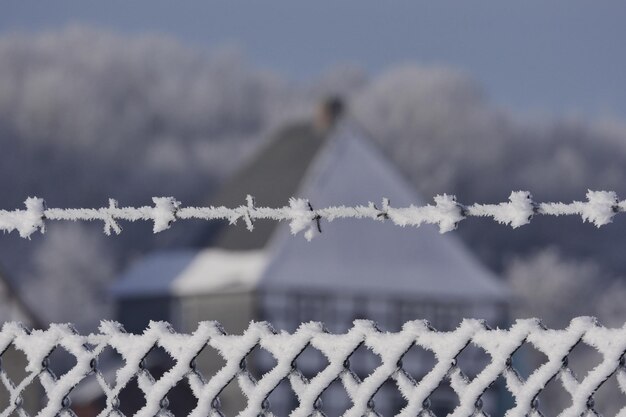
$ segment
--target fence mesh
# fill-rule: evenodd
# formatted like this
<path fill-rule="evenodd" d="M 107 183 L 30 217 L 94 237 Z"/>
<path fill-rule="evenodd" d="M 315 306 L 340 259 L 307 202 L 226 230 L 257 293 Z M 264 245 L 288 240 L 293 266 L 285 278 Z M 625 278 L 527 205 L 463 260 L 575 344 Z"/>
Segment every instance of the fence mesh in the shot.
<path fill-rule="evenodd" d="M 186 385 L 192 395 L 190 416 L 221 416 L 222 410 L 219 398 L 226 387 L 235 383 L 245 396 L 237 415 L 242 416 L 273 416 L 272 393 L 287 386 L 294 392 L 296 401 L 289 414 L 293 416 L 323 416 L 326 411 L 325 392 L 339 385 L 350 400 L 344 416 L 380 416 L 377 394 L 381 389 L 394 389 L 401 395 L 403 405 L 395 414 L 401 416 L 434 415 L 431 399 L 443 385 L 449 386 L 454 405 L 448 415 L 458 417 L 482 416 L 484 399 L 500 380 L 504 381 L 501 388 L 512 400 L 502 412 L 509 416 L 540 416 L 543 408 L 538 399 L 548 385 L 558 381 L 566 394 L 567 403 L 560 416 L 598 415 L 593 395 L 605 383 L 615 383 L 621 394 L 626 393 L 624 354 L 626 350 L 626 328 L 604 328 L 591 318 L 581 317 L 573 320 L 567 328 L 560 330 L 547 329 L 536 319 L 518 320 L 508 329 L 490 329 L 480 320 L 464 320 L 455 331 L 444 332 L 435 330 L 425 321 L 408 321 L 398 333 L 381 332 L 372 321 L 356 320 L 348 333 L 329 334 L 320 323 L 304 323 L 293 333 L 277 332 L 267 323 L 253 323 L 240 335 L 227 335 L 218 322 L 201 322 L 192 334 L 177 333 L 165 322 L 152 322 L 142 334 L 127 333 L 119 323 L 101 322 L 98 333 L 82 335 L 66 324 L 53 324 L 48 329 L 29 331 L 19 323 L 5 323 L 0 332 L 0 349 L 3 366 L 0 370 L 0 388 L 4 387 L 9 401 L 0 404 L 0 417 L 23 416 L 35 413 L 39 416 L 73 415 L 72 397 L 81 383 L 91 379 L 104 401 L 98 416 L 122 415 L 121 393 L 134 383 L 142 402 L 132 414 L 139 417 L 171 415 L 168 396 L 180 384 Z M 576 375 L 570 359 L 577 345 L 598 352 L 598 364 L 583 375 Z M 526 345 L 545 357 L 542 363 L 530 370 L 521 370 L 513 356 Z M 31 385 L 40 385 L 45 397 L 39 410 L 26 410 L 23 397 Z M 410 356 L 415 348 L 431 354 L 433 364 L 419 378 L 411 371 L 422 356 Z M 471 349 L 485 354 L 486 362 L 475 369 L 464 368 L 460 358 Z M 212 371 L 202 370 L 197 361 L 209 349 L 215 352 L 220 364 Z M 156 349 L 169 358 L 167 368 L 157 373 L 147 361 Z M 370 370 L 356 369 L 351 362 L 365 350 L 376 359 Z M 313 352 L 325 363 L 314 375 L 307 371 L 301 359 Z M 20 352 L 26 359 L 21 373 L 9 372 L 11 352 Z M 250 357 L 261 350 L 268 358 L 263 373 L 250 367 Z M 55 370 L 55 359 L 61 351 L 71 359 L 71 366 L 61 372 Z M 105 351 L 113 351 L 120 358 L 113 369 L 106 369 L 102 361 Z M 626 415 L 626 406 L 617 415 Z"/>

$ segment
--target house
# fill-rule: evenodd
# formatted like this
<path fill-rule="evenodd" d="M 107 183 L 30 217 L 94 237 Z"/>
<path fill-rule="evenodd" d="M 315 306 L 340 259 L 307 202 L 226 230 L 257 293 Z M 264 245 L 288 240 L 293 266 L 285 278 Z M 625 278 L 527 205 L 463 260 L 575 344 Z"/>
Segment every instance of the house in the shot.
<path fill-rule="evenodd" d="M 30 329 L 35 328 L 42 328 L 41 323 L 36 316 L 22 299 L 11 280 L 0 270 L 0 324 L 13 321 L 22 323 L 26 327 Z M 26 375 L 25 369 L 27 362 L 25 355 L 10 345 L 4 352 L 0 352 L 1 356 L 1 369 L 15 385 L 22 381 Z M 31 384 L 25 391 L 22 397 L 22 407 L 30 413 L 38 411 L 41 405 L 42 389 L 35 384 Z M 2 410 L 7 406 L 9 399 L 8 393 L 1 381 L 0 384 L 0 410 Z"/>
<path fill-rule="evenodd" d="M 463 317 L 483 318 L 493 325 L 506 324 L 509 294 L 505 285 L 479 262 L 453 233 L 442 235 L 433 227 L 403 228 L 382 222 L 347 219 L 321 224 L 322 235 L 308 242 L 301 236 L 290 236 L 288 224 L 258 220 L 252 233 L 244 225 L 208 224 L 195 239 L 197 247 L 151 254 L 127 270 L 111 289 L 117 301 L 119 319 L 129 331 L 142 331 L 150 320 L 168 320 L 179 331 L 193 331 L 200 320 L 219 320 L 230 333 L 242 332 L 251 320 L 268 320 L 278 329 L 295 330 L 300 323 L 312 320 L 324 322 L 330 331 L 341 332 L 349 328 L 356 318 L 374 319 L 384 330 L 396 330 L 407 320 L 428 319 L 437 329 L 453 329 Z M 324 110 L 330 123 L 299 124 L 286 128 L 238 173 L 209 204 L 233 207 L 243 203 L 247 194 L 253 195 L 258 206 L 284 207 L 291 196 L 308 198 L 315 207 L 365 204 L 389 198 L 396 207 L 425 202 L 363 131 L 346 121 L 336 122 L 328 106 Z M 365 373 L 377 362 L 365 352 L 357 352 L 351 360 L 352 368 Z M 306 353 L 299 366 L 306 375 L 323 366 L 323 358 Z M 273 410 L 288 410 L 288 388 L 280 387 L 271 399 Z M 338 387 L 327 391 L 325 404 L 337 410 L 346 406 L 345 396 L 341 400 Z M 401 399 L 385 397 L 384 390 L 376 406 L 388 410 L 398 409 Z M 236 393 L 226 390 L 222 395 L 222 404 L 237 404 Z M 427 361 L 413 360 L 414 374 L 424 374 Z M 254 365 L 263 370 L 270 366 L 271 360 L 258 356 Z M 207 371 L 214 372 L 218 367 L 205 364 Z M 468 367 L 477 367 L 478 362 L 470 359 Z M 448 406 L 444 397 L 440 407 Z"/>

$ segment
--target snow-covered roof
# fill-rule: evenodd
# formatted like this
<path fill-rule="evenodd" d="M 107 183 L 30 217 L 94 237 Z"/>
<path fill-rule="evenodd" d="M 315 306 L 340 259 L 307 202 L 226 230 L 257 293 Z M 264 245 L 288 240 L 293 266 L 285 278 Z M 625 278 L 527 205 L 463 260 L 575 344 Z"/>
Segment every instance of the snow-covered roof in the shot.
<path fill-rule="evenodd" d="M 257 286 L 257 282 L 266 264 L 266 254 L 262 251 L 229 251 L 209 248 L 201 250 L 186 250 L 158 252 L 147 256 L 132 266 L 111 288 L 113 295 L 119 298 L 131 298 L 137 296 L 193 295 L 198 294 L 234 292 L 241 291 L 249 291 Z"/>
<path fill-rule="evenodd" d="M 215 249 L 206 249 L 199 252 L 188 266 L 181 272 L 173 283 L 172 289 L 175 294 L 186 295 L 219 292 L 228 292 L 247 291 L 256 288 L 262 272 L 266 268 L 267 257 L 265 252 L 260 250 L 240 251 L 231 251 Z"/>
<path fill-rule="evenodd" d="M 282 224 L 271 241 L 271 261 L 262 278 L 261 287 L 270 290 L 311 290 L 347 294 L 372 294 L 420 298 L 471 299 L 505 300 L 508 296 L 507 287 L 479 262 L 454 235 L 440 235 L 434 226 L 424 225 L 418 229 L 390 227 L 381 223 L 346 219 L 335 221 L 332 227 L 322 228 L 322 235 L 310 242 L 289 236 L 288 225 Z M 311 166 L 296 197 L 306 197 L 316 206 L 366 204 L 370 201 L 379 202 L 385 197 L 390 199 L 392 205 L 402 206 L 423 203 L 411 186 L 369 140 L 354 129 L 342 127 L 331 137 Z"/>

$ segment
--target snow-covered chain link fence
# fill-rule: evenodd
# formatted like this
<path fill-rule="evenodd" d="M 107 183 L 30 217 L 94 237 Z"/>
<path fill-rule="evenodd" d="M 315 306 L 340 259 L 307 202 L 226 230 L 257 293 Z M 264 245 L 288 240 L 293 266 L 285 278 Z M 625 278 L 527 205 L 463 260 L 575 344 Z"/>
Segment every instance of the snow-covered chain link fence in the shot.
<path fill-rule="evenodd" d="M 10 344 L 25 354 L 28 361 L 26 377 L 21 381 L 11 381 L 4 371 L 0 371 L 0 381 L 10 392 L 10 404 L 0 411 L 0 416 L 26 415 L 21 406 L 21 392 L 38 378 L 46 393 L 47 403 L 37 416 L 71 415 L 69 398 L 74 386 L 94 374 L 106 398 L 106 406 L 99 416 L 119 415 L 119 392 L 136 377 L 146 403 L 134 416 L 148 417 L 168 415 L 167 393 L 178 383 L 188 383 L 198 403 L 189 416 L 220 416 L 219 394 L 234 378 L 248 400 L 240 416 L 270 416 L 272 412 L 268 397 L 284 379 L 288 380 L 299 402 L 290 416 L 323 416 L 323 405 L 319 400 L 323 392 L 336 380 L 340 380 L 352 403 L 344 416 L 377 416 L 373 397 L 385 381 L 392 380 L 407 402 L 398 416 L 433 415 L 429 408 L 429 398 L 441 383 L 447 379 L 458 397 L 458 405 L 449 416 L 466 417 L 483 415 L 481 397 L 499 377 L 503 377 L 515 403 L 507 412 L 506 416 L 539 416 L 538 396 L 551 380 L 558 378 L 572 400 L 560 416 L 598 415 L 594 409 L 594 393 L 615 372 L 620 390 L 626 394 L 626 373 L 623 356 L 626 350 L 626 328 L 612 329 L 600 326 L 590 317 L 575 318 L 564 330 L 545 329 L 537 319 L 518 320 L 508 330 L 490 329 L 480 320 L 464 320 L 455 331 L 437 332 L 425 321 L 407 322 L 398 333 L 380 332 L 373 322 L 357 320 L 346 334 L 329 334 L 320 323 L 303 323 L 295 333 L 275 332 L 268 323 L 252 323 L 242 335 L 227 335 L 217 322 L 202 322 L 192 334 L 176 334 L 167 323 L 154 322 L 140 335 L 126 333 L 118 323 L 103 321 L 97 334 L 81 336 L 68 325 L 55 324 L 46 330 L 28 331 L 18 323 L 6 323 L 0 332 L 0 352 L 5 353 Z M 593 347 L 602 357 L 602 361 L 580 381 L 568 367 L 568 354 L 580 343 Z M 435 366 L 417 383 L 403 368 L 402 358 L 414 346 L 434 352 Z M 519 376 L 512 364 L 513 354 L 525 343 L 546 355 L 547 360 L 525 379 Z M 469 379 L 457 364 L 457 358 L 470 345 L 483 349 L 491 360 L 475 378 Z M 350 368 L 350 357 L 363 344 L 380 358 L 380 365 L 362 380 Z M 296 360 L 308 346 L 314 348 L 327 358 L 327 366 L 309 380 L 297 369 Z M 275 366 L 256 380 L 246 368 L 246 358 L 257 345 L 275 357 Z M 156 381 L 143 364 L 146 357 L 156 346 L 164 350 L 175 360 L 172 368 Z M 98 357 L 107 346 L 117 351 L 124 360 L 112 384 L 107 383 L 98 366 Z M 224 358 L 224 366 L 212 375 L 201 375 L 194 361 L 208 345 Z M 58 379 L 51 371 L 48 356 L 60 346 L 76 358 L 76 365 Z M 626 415 L 626 406 L 617 415 Z"/>
<path fill-rule="evenodd" d="M 248 196 L 245 204 L 235 208 L 221 207 L 181 207 L 181 203 L 171 197 L 153 197 L 154 206 L 134 207 L 119 207 L 116 200 L 110 198 L 108 207 L 91 209 L 83 208 L 70 209 L 46 208 L 43 200 L 39 198 L 28 198 L 25 202 L 26 210 L 0 210 L 0 230 L 8 232 L 15 230 L 23 237 L 28 237 L 37 230 L 44 232 L 46 220 L 93 221 L 104 221 L 104 232 L 109 235 L 113 232 L 120 234 L 122 229 L 118 221 L 152 221 L 154 233 L 168 229 L 174 221 L 186 219 L 227 220 L 231 225 L 242 219 L 249 230 L 253 230 L 255 219 L 266 219 L 289 222 L 293 235 L 304 231 L 304 236 L 309 240 L 321 231 L 320 220 L 331 221 L 342 218 L 370 219 L 382 221 L 389 220 L 395 225 L 417 227 L 423 224 L 433 224 L 438 226 L 441 233 L 456 229 L 458 223 L 468 217 L 491 217 L 497 222 L 517 228 L 530 222 L 534 215 L 577 215 L 599 227 L 611 222 L 613 217 L 618 213 L 626 211 L 626 200 L 620 201 L 614 191 L 589 191 L 586 196 L 588 201 L 535 203 L 530 193 L 523 191 L 511 192 L 509 201 L 496 204 L 483 204 L 463 205 L 457 202 L 454 196 L 443 194 L 434 197 L 435 204 L 397 208 L 391 206 L 389 200 L 384 198 L 380 207 L 371 202 L 367 205 L 350 207 L 340 206 L 315 209 L 307 199 L 291 198 L 288 206 L 278 208 L 256 207 L 252 196 Z"/>

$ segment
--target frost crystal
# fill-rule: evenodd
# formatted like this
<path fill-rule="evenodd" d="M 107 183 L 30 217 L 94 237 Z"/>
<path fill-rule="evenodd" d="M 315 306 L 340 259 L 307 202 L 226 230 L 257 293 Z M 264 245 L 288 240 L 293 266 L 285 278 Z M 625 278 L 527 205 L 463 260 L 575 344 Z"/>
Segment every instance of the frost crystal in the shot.
<path fill-rule="evenodd" d="M 305 239 L 310 240 L 321 232 L 321 222 L 350 218 L 382 221 L 389 220 L 396 226 L 404 227 L 409 226 L 418 227 L 424 224 L 437 225 L 441 233 L 455 230 L 459 223 L 468 217 L 489 217 L 502 224 L 517 228 L 529 223 L 535 215 L 555 216 L 578 215 L 586 222 L 590 222 L 599 227 L 609 223 L 616 214 L 626 211 L 626 201 L 619 201 L 615 191 L 589 191 L 586 202 L 575 201 L 571 203 L 536 203 L 529 192 L 523 191 L 511 192 L 508 201 L 496 204 L 475 204 L 467 206 L 457 202 L 454 196 L 445 194 L 434 196 L 435 205 L 429 204 L 423 206 L 391 207 L 388 200 L 384 198 L 380 208 L 370 201 L 367 205 L 353 206 L 334 206 L 314 209 L 308 199 L 290 198 L 288 206 L 275 208 L 267 207 L 255 207 L 253 196 L 247 196 L 245 204 L 237 207 L 181 207 L 179 202 L 171 197 L 153 197 L 154 207 L 118 207 L 117 202 L 111 199 L 108 207 L 93 209 L 80 208 L 74 209 L 45 208 L 43 200 L 36 198 L 26 199 L 26 210 L 0 211 L 0 230 L 7 232 L 15 230 L 23 237 L 28 237 L 37 230 L 45 231 L 45 222 L 54 220 L 85 221 L 98 220 L 104 222 L 104 232 L 108 235 L 112 231 L 119 235 L 122 229 L 117 220 L 136 221 L 153 221 L 155 233 L 168 229 L 178 219 L 225 220 L 234 225 L 241 219 L 250 231 L 254 231 L 254 220 L 261 219 L 288 222 L 293 235 L 303 232 Z"/>
<path fill-rule="evenodd" d="M 27 387 L 38 379 L 46 393 L 47 402 L 37 417 L 66 415 L 67 400 L 75 387 L 93 373 L 106 401 L 102 416 L 117 413 L 119 393 L 136 377 L 146 404 L 134 416 L 141 417 L 167 415 L 167 394 L 179 383 L 188 384 L 198 402 L 190 416 L 220 416 L 218 394 L 234 379 L 248 400 L 239 417 L 271 416 L 271 406 L 265 401 L 283 380 L 287 379 L 298 399 L 298 404 L 289 415 L 293 417 L 321 416 L 319 397 L 334 381 L 340 380 L 352 403 L 343 415 L 356 417 L 378 415 L 373 398 L 384 383 L 391 381 L 407 401 L 398 416 L 430 415 L 429 399 L 444 380 L 448 381 L 459 403 L 449 416 L 466 417 L 482 415 L 482 396 L 502 376 L 514 401 L 506 413 L 507 417 L 539 416 L 536 399 L 552 379 L 560 380 L 571 401 L 559 416 L 564 417 L 594 415 L 594 393 L 615 373 L 622 393 L 626 388 L 626 374 L 622 358 L 626 348 L 626 328 L 611 329 L 599 326 L 593 318 L 578 317 L 562 330 L 545 329 L 537 319 L 518 320 L 508 329 L 489 329 L 482 321 L 465 319 L 455 331 L 437 332 L 425 321 L 409 321 L 396 333 L 381 332 L 373 322 L 358 319 L 346 334 L 329 334 L 320 323 L 304 323 L 292 334 L 274 331 L 268 323 L 251 323 L 243 335 L 227 335 L 217 322 L 201 322 L 192 334 L 178 334 L 165 322 L 152 322 L 142 334 L 128 334 L 118 323 L 105 321 L 100 324 L 99 333 L 81 336 L 70 325 L 53 324 L 48 329 L 29 332 L 18 323 L 5 323 L 0 332 L 0 353 L 12 345 L 27 357 L 26 377 L 17 385 L 0 369 L 0 381 L 11 398 L 0 415 L 24 414 L 20 399 Z M 602 356 L 600 363 L 580 380 L 568 366 L 568 354 L 580 343 L 590 346 Z M 435 358 L 434 366 L 417 382 L 403 368 L 402 359 L 413 346 L 432 352 Z M 523 344 L 529 344 L 548 358 L 525 379 L 521 378 L 513 367 L 511 357 Z M 470 344 L 489 355 L 489 362 L 477 376 L 470 380 L 455 360 Z M 363 380 L 350 370 L 349 359 L 362 344 L 380 358 L 380 364 Z M 257 380 L 241 365 L 257 345 L 275 358 L 275 366 Z M 155 346 L 161 347 L 176 363 L 156 381 L 143 365 L 143 360 Z M 322 353 L 329 363 L 309 380 L 297 369 L 297 359 L 308 346 Z M 201 375 L 193 361 L 207 345 L 216 350 L 226 363 L 212 375 Z M 96 360 L 107 345 L 118 352 L 123 360 L 111 384 L 104 379 Z M 57 379 L 48 367 L 48 356 L 59 346 L 77 359 L 74 367 Z M 618 415 L 626 413 L 625 406 Z"/>

